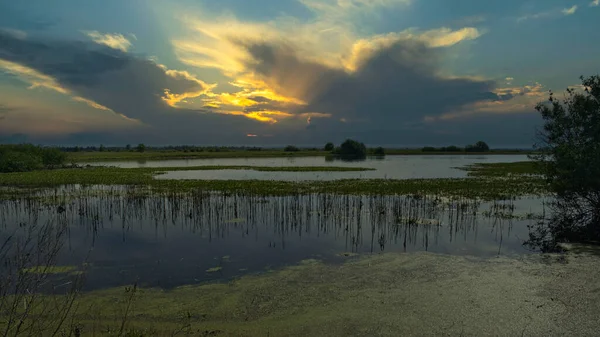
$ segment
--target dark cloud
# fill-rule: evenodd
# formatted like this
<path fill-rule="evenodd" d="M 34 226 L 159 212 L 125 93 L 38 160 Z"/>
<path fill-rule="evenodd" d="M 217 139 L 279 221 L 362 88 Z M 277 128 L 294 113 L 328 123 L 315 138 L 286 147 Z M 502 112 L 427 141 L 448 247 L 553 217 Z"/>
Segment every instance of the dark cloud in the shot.
<path fill-rule="evenodd" d="M 303 99 L 309 103 L 305 110 L 332 114 L 338 118 L 344 118 L 350 121 L 355 120 L 380 126 L 386 124 L 418 120 L 425 116 L 439 115 L 478 101 L 499 99 L 493 91 L 494 83 L 490 81 L 484 81 L 462 78 L 447 79 L 436 75 L 442 55 L 441 49 L 430 48 L 422 42 L 414 40 L 403 40 L 379 50 L 364 59 L 356 71 L 351 73 L 314 62 L 304 61 L 291 46 L 284 44 L 278 45 L 261 43 L 245 45 L 253 60 L 247 64 L 254 71 L 263 77 L 265 81 L 287 94 Z"/>
<path fill-rule="evenodd" d="M 207 89 L 206 85 L 184 72 L 168 71 L 154 62 L 106 47 L 84 42 L 74 41 L 20 39 L 10 34 L 0 32 L 0 59 L 6 60 L 26 66 L 55 79 L 60 85 L 78 96 L 91 100 L 127 117 L 139 120 L 153 128 L 156 133 L 173 136 L 170 139 L 186 138 L 206 142 L 216 137 L 227 138 L 235 138 L 246 134 L 249 128 L 260 129 L 260 123 L 241 116 L 235 116 L 213 113 L 207 111 L 173 108 L 162 99 L 167 88 L 174 95 L 197 92 Z"/>

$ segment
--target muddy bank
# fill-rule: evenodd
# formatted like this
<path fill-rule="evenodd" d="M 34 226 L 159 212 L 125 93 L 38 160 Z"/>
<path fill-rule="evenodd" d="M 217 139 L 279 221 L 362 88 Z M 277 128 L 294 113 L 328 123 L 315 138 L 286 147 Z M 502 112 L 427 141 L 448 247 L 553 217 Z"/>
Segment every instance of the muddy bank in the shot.
<path fill-rule="evenodd" d="M 515 259 L 505 258 L 485 259 L 441 255 L 426 253 L 402 254 L 391 253 L 352 259 L 342 265 L 327 265 L 317 261 L 306 261 L 300 265 L 255 276 L 247 276 L 229 283 L 181 287 L 173 290 L 147 289 L 137 290 L 128 318 L 127 329 L 151 335 L 170 335 L 177 330 L 194 334 L 266 336 L 363 336 L 367 335 L 398 336 L 596 336 L 600 309 L 600 287 L 597 282 L 600 275 L 600 258 L 588 253 L 545 256 L 529 256 Z M 126 298 L 130 296 L 120 288 L 89 293 L 81 297 L 78 313 L 72 320 L 82 325 L 84 334 L 101 333 L 108 326 L 121 324 L 119 314 L 127 304 Z"/>

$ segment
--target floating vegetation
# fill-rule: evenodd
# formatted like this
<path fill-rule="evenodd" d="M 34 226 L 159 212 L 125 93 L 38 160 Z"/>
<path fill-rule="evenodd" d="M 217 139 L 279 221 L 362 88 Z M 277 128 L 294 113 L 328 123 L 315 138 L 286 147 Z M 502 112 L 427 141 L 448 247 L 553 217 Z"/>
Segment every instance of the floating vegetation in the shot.
<path fill-rule="evenodd" d="M 529 177 L 533 176 L 536 177 L 542 175 L 535 161 L 521 161 L 523 162 L 501 163 L 478 163 L 457 168 L 468 172 L 468 175 L 472 177 L 516 177 L 516 178 L 523 177 Z"/>
<path fill-rule="evenodd" d="M 22 269 L 22 273 L 43 274 L 70 274 L 74 273 L 77 274 L 77 266 L 55 266 L 49 265 L 47 266 L 36 266 L 28 268 Z"/>
<path fill-rule="evenodd" d="M 344 253 L 340 253 L 336 254 L 336 256 L 343 257 L 354 257 L 359 255 L 359 254 L 352 252 L 342 252 Z"/>
<path fill-rule="evenodd" d="M 216 267 L 215 267 L 207 269 L 206 272 L 211 273 L 213 273 L 218 272 L 222 270 L 222 267 L 220 266 Z"/>
<path fill-rule="evenodd" d="M 132 168 L 134 169 L 94 167 L 92 168 L 68 169 L 4 174 L 0 174 L 0 186 L 15 187 L 54 187 L 66 185 L 101 185 L 112 186 L 116 185 L 141 186 L 152 188 L 150 192 L 139 189 L 139 193 L 194 193 L 198 190 L 205 191 L 218 191 L 266 196 L 308 194 L 315 193 L 365 195 L 416 195 L 433 194 L 443 196 L 471 198 L 479 198 L 487 200 L 506 199 L 526 195 L 542 195 L 548 193 L 542 177 L 524 176 L 508 178 L 491 178 L 487 177 L 455 179 L 446 178 L 440 179 L 407 179 L 403 180 L 381 179 L 348 179 L 316 182 L 310 181 L 295 182 L 291 181 L 243 180 L 164 180 L 154 179 L 154 176 L 166 171 L 181 170 L 188 170 L 193 168 Z M 11 193 L 6 189 L 3 194 Z"/>

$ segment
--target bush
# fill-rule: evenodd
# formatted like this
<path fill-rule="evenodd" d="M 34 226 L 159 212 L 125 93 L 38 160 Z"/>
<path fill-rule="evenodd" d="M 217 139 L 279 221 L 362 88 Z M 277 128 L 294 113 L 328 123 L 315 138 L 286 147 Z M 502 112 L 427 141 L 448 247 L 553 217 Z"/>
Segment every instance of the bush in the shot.
<path fill-rule="evenodd" d="M 383 156 L 385 155 L 385 151 L 383 147 L 378 147 L 373 150 L 373 154 L 377 156 Z"/>
<path fill-rule="evenodd" d="M 23 172 L 37 170 L 45 168 L 49 169 L 63 166 L 66 160 L 66 154 L 58 149 L 56 148 L 44 148 L 28 144 L 22 145 L 4 145 L 0 146 L 0 172 L 4 173 L 13 172 Z"/>
<path fill-rule="evenodd" d="M 297 152 L 301 150 L 297 147 L 292 145 L 289 145 L 284 148 L 285 153 L 286 152 Z"/>
<path fill-rule="evenodd" d="M 465 149 L 466 152 L 489 152 L 490 150 L 488 144 L 482 141 L 479 141 L 472 145 L 467 145 Z"/>
<path fill-rule="evenodd" d="M 428 146 L 422 148 L 422 152 L 435 152 L 439 150 L 434 147 Z"/>
<path fill-rule="evenodd" d="M 146 148 L 145 144 L 141 143 L 136 147 L 136 151 L 141 153 L 144 152 L 145 152 Z"/>
<path fill-rule="evenodd" d="M 447 147 L 442 147 L 441 150 L 443 152 L 462 152 L 462 149 L 456 146 L 452 145 Z"/>
<path fill-rule="evenodd" d="M 367 154 L 367 150 L 365 144 L 351 139 L 347 139 L 346 141 L 342 143 L 340 147 L 336 150 L 336 154 L 343 157 L 354 158 L 364 158 Z"/>
<path fill-rule="evenodd" d="M 552 204 L 553 216 L 539 231 L 530 233 L 530 242 L 538 243 L 550 240 L 554 243 L 560 241 L 600 241 L 600 75 L 587 78 L 581 77 L 584 92 L 578 92 L 568 88 L 566 98 L 561 102 L 550 93 L 549 101 L 537 104 L 536 109 L 541 115 L 544 121 L 544 125 L 538 136 L 538 143 L 535 147 L 539 154 L 532 156 L 538 163 L 555 198 Z"/>
<path fill-rule="evenodd" d="M 335 148 L 334 144 L 330 142 L 328 142 L 324 147 L 324 151 L 326 151 L 330 152 L 334 150 Z"/>

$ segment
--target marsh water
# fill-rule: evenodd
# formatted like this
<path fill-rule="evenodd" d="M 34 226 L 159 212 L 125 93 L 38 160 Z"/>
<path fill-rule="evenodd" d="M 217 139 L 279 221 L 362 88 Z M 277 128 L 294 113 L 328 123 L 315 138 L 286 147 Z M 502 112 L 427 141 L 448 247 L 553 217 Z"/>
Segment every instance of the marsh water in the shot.
<path fill-rule="evenodd" d="M 358 254 L 374 254 L 391 251 L 408 252 L 423 251 L 484 257 L 500 256 L 529 253 L 522 245 L 528 234 L 527 228 L 543 210 L 542 200 L 532 198 L 484 203 L 467 200 L 451 200 L 437 196 L 351 196 L 319 194 L 272 197 L 199 191 L 188 194 L 156 194 L 143 188 L 88 186 L 72 186 L 39 191 L 0 202 L 0 240 L 12 234 L 23 235 L 30 229 L 46 225 L 63 229 L 57 239 L 63 243 L 57 258 L 58 265 L 86 266 L 86 290 L 124 285 L 136 282 L 143 286 L 169 288 L 181 285 L 228 279 L 249 273 L 262 272 L 314 258 L 336 263 Z"/>
<path fill-rule="evenodd" d="M 88 163 L 92 165 L 115 166 L 127 168 L 138 167 L 161 167 L 224 166 L 256 166 L 283 167 L 298 166 L 302 167 L 315 166 L 360 167 L 375 169 L 371 171 L 349 172 L 269 172 L 249 170 L 206 170 L 172 171 L 156 177 L 159 179 L 195 179 L 218 180 L 246 180 L 250 179 L 263 180 L 308 181 L 347 179 L 395 179 L 434 178 L 463 178 L 468 174 L 464 171 L 456 168 L 476 163 L 492 163 L 525 161 L 529 158 L 525 155 L 389 155 L 381 158 L 371 157 L 361 161 L 344 161 L 328 157 L 254 158 L 191 159 L 187 160 L 143 161 L 124 161 Z"/>

